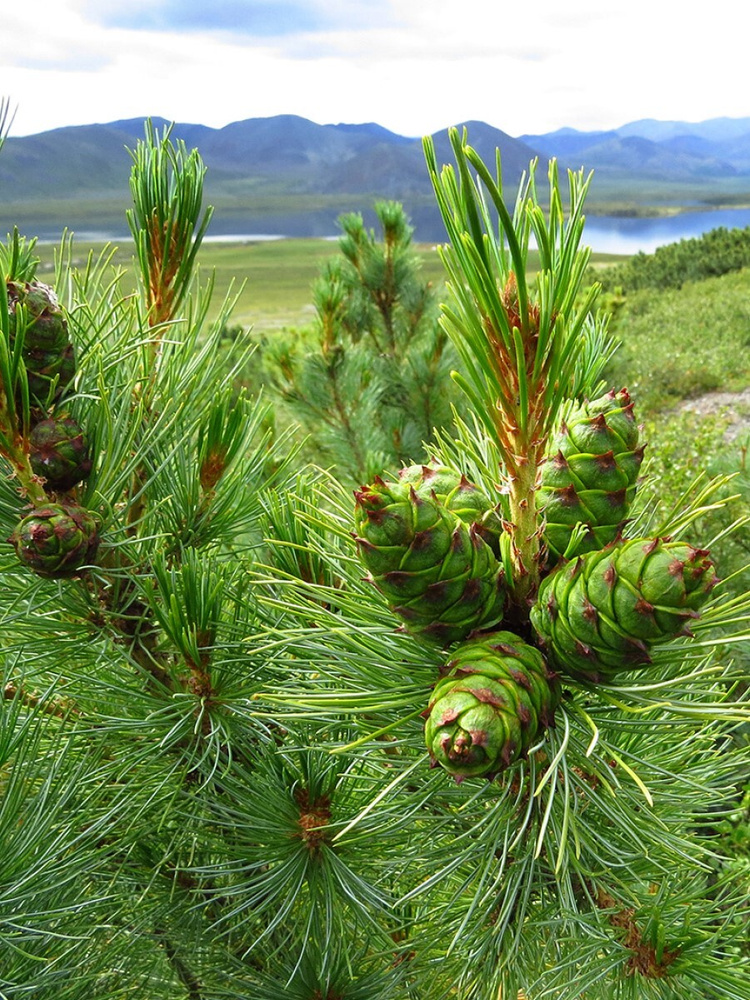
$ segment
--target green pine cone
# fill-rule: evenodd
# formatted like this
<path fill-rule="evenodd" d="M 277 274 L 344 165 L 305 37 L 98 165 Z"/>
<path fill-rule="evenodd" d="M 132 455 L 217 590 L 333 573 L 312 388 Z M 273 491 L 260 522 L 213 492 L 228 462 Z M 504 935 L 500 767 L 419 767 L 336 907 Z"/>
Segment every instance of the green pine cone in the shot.
<path fill-rule="evenodd" d="M 492 777 L 522 757 L 545 729 L 554 725 L 554 713 L 560 699 L 559 681 L 547 669 L 541 653 L 511 632 L 497 631 L 459 645 L 447 667 L 451 673 L 436 684 L 426 714 L 425 739 L 433 761 L 454 775 L 457 781 L 476 776 Z"/>
<path fill-rule="evenodd" d="M 62 354 L 69 340 L 67 322 L 53 289 L 45 284 L 35 282 L 7 282 L 9 311 L 14 321 L 18 305 L 23 305 L 25 311 L 27 324 L 25 330 L 24 351 L 33 350 L 50 354 Z"/>
<path fill-rule="evenodd" d="M 54 400 L 58 399 L 67 390 L 75 375 L 75 363 L 72 345 L 69 338 L 67 322 L 53 289 L 41 282 L 7 282 L 8 302 L 12 324 L 11 335 L 15 336 L 15 319 L 19 304 L 24 306 L 26 323 L 22 353 L 31 397 L 43 405 L 48 399 L 53 381 L 55 385 Z"/>
<path fill-rule="evenodd" d="M 587 526 L 587 532 L 575 548 L 575 554 L 598 550 L 615 540 L 624 524 L 636 491 L 636 482 L 645 449 L 638 444 L 639 432 L 629 395 L 624 388 L 619 392 L 611 391 L 599 399 L 580 405 L 563 425 L 541 470 L 541 484 L 537 496 L 538 507 L 546 523 L 544 537 L 552 562 L 566 554 L 573 530 L 579 522 Z"/>
<path fill-rule="evenodd" d="M 434 495 L 440 504 L 457 515 L 467 524 L 475 524 L 480 535 L 493 550 L 496 556 L 499 556 L 499 540 L 503 530 L 501 520 L 490 498 L 477 486 L 471 482 L 463 475 L 445 466 L 431 464 L 405 467 L 399 471 L 399 482 L 412 486 L 419 497 L 427 499 Z"/>
<path fill-rule="evenodd" d="M 34 510 L 17 525 L 9 540 L 13 545 L 20 561 L 42 577 L 63 578 L 76 575 L 82 566 L 90 564 L 94 559 L 99 543 L 97 518 L 90 512 L 80 506 L 51 503 Z"/>
<path fill-rule="evenodd" d="M 53 490 L 64 491 L 68 490 L 88 476 L 91 470 L 91 462 L 85 437 L 80 426 L 70 418 L 53 418 L 39 421 L 32 430 L 29 438 L 30 448 L 29 456 L 32 469 L 37 476 L 44 477 L 48 486 Z"/>
<path fill-rule="evenodd" d="M 62 352 L 51 352 L 35 349 L 28 351 L 24 349 L 23 358 L 27 376 L 30 395 L 41 404 L 46 404 L 54 380 L 55 384 L 53 400 L 58 400 L 69 387 L 75 375 L 75 364 L 72 345 L 69 344 Z"/>
<path fill-rule="evenodd" d="M 443 645 L 463 640 L 473 629 L 494 625 L 501 619 L 505 601 L 503 568 L 474 525 L 465 523 L 458 514 L 444 507 L 434 495 L 420 496 L 411 484 L 406 482 L 387 482 L 377 476 L 373 484 L 356 491 L 355 534 L 359 553 L 375 585 L 385 596 L 393 612 L 404 620 L 407 631 Z"/>
<path fill-rule="evenodd" d="M 556 668 L 572 676 L 596 682 L 609 679 L 621 671 L 647 665 L 651 662 L 649 651 L 652 646 L 689 632 L 688 623 L 699 616 L 699 610 L 717 581 L 713 565 L 706 550 L 695 549 L 687 543 L 658 539 L 634 539 L 616 543 L 601 551 L 587 553 L 559 567 L 542 581 L 537 601 L 531 611 L 531 620 L 545 648 L 549 662 Z"/>
<path fill-rule="evenodd" d="M 73 346 L 70 342 L 66 347 L 63 352 L 58 374 L 58 382 L 55 394 L 55 400 L 58 401 L 70 388 L 74 380 L 77 370 Z"/>

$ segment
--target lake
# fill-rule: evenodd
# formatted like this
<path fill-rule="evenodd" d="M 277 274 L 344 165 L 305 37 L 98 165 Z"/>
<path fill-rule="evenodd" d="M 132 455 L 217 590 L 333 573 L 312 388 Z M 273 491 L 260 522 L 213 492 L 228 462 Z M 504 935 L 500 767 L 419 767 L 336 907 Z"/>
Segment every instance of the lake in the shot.
<path fill-rule="evenodd" d="M 750 226 L 750 209 L 729 209 L 725 210 L 686 212 L 676 216 L 660 218 L 627 218 L 587 215 L 584 233 L 584 242 L 597 252 L 618 254 L 651 253 L 658 247 L 684 239 L 698 237 L 714 228 L 745 228 Z"/>
<path fill-rule="evenodd" d="M 657 247 L 683 239 L 697 237 L 714 228 L 745 228 L 750 226 L 750 209 L 725 209 L 710 211 L 691 211 L 664 218 L 636 218 L 587 215 L 583 242 L 597 252 L 628 255 L 640 252 L 653 252 Z M 287 237 L 337 238 L 336 214 L 329 211 L 301 212 L 293 216 L 280 214 L 265 218 L 214 216 L 207 239 L 218 242 L 256 242 Z M 422 208 L 412 213 L 416 241 L 427 243 L 439 243 L 445 240 L 442 224 L 435 210 Z M 71 226 L 77 240 L 84 242 L 122 242 L 131 238 L 124 228 L 102 228 L 95 231 L 84 225 L 80 227 Z M 25 231 L 30 235 L 35 232 L 43 242 L 59 242 L 59 232 L 43 231 L 29 227 Z M 363 214 L 367 226 L 375 226 L 375 220 L 366 210 Z"/>
<path fill-rule="evenodd" d="M 583 242 L 597 252 L 630 255 L 640 251 L 650 253 L 660 246 L 683 239 L 697 237 L 714 228 L 744 228 L 750 226 L 750 209 L 729 209 L 723 210 L 685 212 L 675 216 L 659 218 L 635 218 L 587 215 Z M 229 219 L 217 219 L 209 239 L 217 241 L 256 241 L 293 236 L 337 237 L 337 229 L 319 213 L 310 213 L 290 219 L 277 219 L 280 224 L 275 235 L 267 226 L 263 233 L 233 228 Z M 418 210 L 412 214 L 416 241 L 442 243 L 445 237 L 441 222 L 435 213 Z M 375 227 L 375 219 L 364 211 L 366 225 Z"/>

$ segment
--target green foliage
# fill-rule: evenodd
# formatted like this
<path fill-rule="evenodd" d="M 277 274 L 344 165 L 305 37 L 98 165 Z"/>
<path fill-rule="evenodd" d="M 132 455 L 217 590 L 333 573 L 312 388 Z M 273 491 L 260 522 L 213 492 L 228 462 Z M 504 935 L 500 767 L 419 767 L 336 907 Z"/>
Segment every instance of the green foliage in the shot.
<path fill-rule="evenodd" d="M 644 289 L 681 288 L 684 284 L 737 271 L 750 266 L 750 228 L 729 230 L 723 227 L 718 227 L 697 238 L 685 239 L 658 248 L 651 254 L 639 253 L 629 259 L 627 263 L 602 271 L 600 278 L 606 290 L 613 290 L 619 287 L 629 293 Z"/>
<path fill-rule="evenodd" d="M 741 272 L 690 284 L 678 290 L 669 290 L 656 294 L 652 291 L 640 291 L 628 296 L 625 306 L 618 314 L 614 332 L 621 345 L 606 370 L 606 376 L 615 386 L 627 385 L 637 402 L 641 413 L 650 413 L 673 406 L 678 401 L 716 390 L 732 391 L 746 388 L 749 384 L 750 368 L 746 360 L 750 355 L 750 308 L 747 295 L 748 273 Z"/>
<path fill-rule="evenodd" d="M 132 156 L 131 189 L 135 207 L 126 213 L 135 244 L 141 283 L 153 326 L 170 320 L 176 312 L 189 287 L 196 256 L 212 214 L 210 209 L 200 218 L 205 168 L 197 151 L 188 152 L 182 139 L 174 145 L 170 138 L 171 127 L 164 129 L 161 137 L 149 119 L 146 126 L 146 140 L 139 142 Z"/>
<path fill-rule="evenodd" d="M 710 541 L 710 546 L 722 576 L 733 591 L 740 593 L 750 588 L 750 539 L 746 526 L 738 531 L 730 530 L 731 525 L 750 516 L 750 473 L 748 467 L 748 434 L 727 440 L 727 417 L 701 415 L 686 410 L 659 422 L 647 421 L 644 435 L 649 442 L 643 487 L 643 504 L 651 509 L 656 519 L 667 520 L 671 512 L 684 503 L 696 484 L 712 476 L 731 477 L 722 488 L 718 498 L 721 502 L 709 509 L 686 529 L 685 539 L 696 545 Z"/>
<path fill-rule="evenodd" d="M 27 240 L 14 228 L 13 235 L 9 234 L 6 244 L 0 244 L 0 275 L 5 281 L 18 282 L 24 282 L 30 280 L 36 272 L 39 261 L 36 239 Z"/>
<path fill-rule="evenodd" d="M 55 286 L 64 308 L 77 366 L 73 391 L 50 411 L 74 418 L 89 439 L 93 469 L 64 496 L 98 515 L 101 541 L 94 565 L 65 580 L 44 578 L 19 562 L 8 542 L 0 542 L 0 992 L 1 1000 L 182 1000 L 508 1000 L 659 1000 L 749 1000 L 743 791 L 748 781 L 746 668 L 736 652 L 746 643 L 750 598 L 727 584 L 718 585 L 694 631 L 665 645 L 643 673 L 595 686 L 563 676 L 554 729 L 524 730 L 525 756 L 508 746 L 497 780 L 469 777 L 457 785 L 441 767 L 430 769 L 423 714 L 453 655 L 401 632 L 385 600 L 364 577 L 355 546 L 352 492 L 343 477 L 304 467 L 290 440 L 270 433 L 267 405 L 236 388 L 251 349 L 242 336 L 228 337 L 232 300 L 211 310 L 211 285 L 192 280 L 157 332 L 146 287 L 135 297 L 108 250 L 77 265 L 71 240 L 59 254 Z M 302 355 L 354 356 L 376 337 L 383 348 L 389 330 L 371 290 L 390 288 L 377 262 L 389 257 L 354 221 L 345 262 L 327 276 L 315 342 Z M 16 422 L 14 389 L 23 378 L 21 354 L 11 352 L 7 296 L 0 298 L 4 476 L 0 480 L 0 538 L 7 538 L 23 515 L 33 477 L 23 463 L 31 407 Z M 482 414 L 468 412 L 434 436 L 436 460 L 468 475 L 507 518 L 507 470 Z M 577 361 L 551 367 L 569 373 L 568 395 L 586 391 L 601 375 L 597 336 L 559 283 L 561 262 L 549 246 L 539 294 L 573 310 Z M 637 512 L 639 530 L 682 536 L 707 513 L 726 478 L 655 519 L 647 504 Z M 527 726 L 530 704 L 546 728 L 553 702 L 517 695 L 517 724 Z M 364 367 L 352 364 L 350 414 L 370 405 L 363 392 Z M 397 295 L 389 312 L 395 341 L 409 325 Z M 511 667 L 498 680 L 533 684 L 532 672 Z M 408 352 L 440 333 L 432 323 L 404 348 Z M 532 192 L 526 217 L 543 224 Z M 369 316 L 366 326 L 344 327 L 352 315 Z M 520 328 L 512 321 L 508 344 L 517 344 Z M 403 288 L 417 288 L 405 266 Z"/>
<path fill-rule="evenodd" d="M 310 449 L 318 462 L 334 465 L 339 475 L 355 486 L 380 470 L 427 459 L 435 428 L 450 426 L 453 393 L 449 375 L 457 361 L 447 337 L 437 323 L 437 305 L 431 285 L 420 279 L 418 258 L 411 245 L 411 229 L 400 204 L 382 201 L 375 206 L 382 233 L 380 239 L 365 229 L 361 215 L 349 214 L 341 217 L 340 257 L 330 261 L 313 287 L 313 299 L 317 317 L 314 331 L 306 336 L 295 333 L 278 334 L 268 340 L 264 350 L 264 362 L 275 391 L 308 436 Z"/>

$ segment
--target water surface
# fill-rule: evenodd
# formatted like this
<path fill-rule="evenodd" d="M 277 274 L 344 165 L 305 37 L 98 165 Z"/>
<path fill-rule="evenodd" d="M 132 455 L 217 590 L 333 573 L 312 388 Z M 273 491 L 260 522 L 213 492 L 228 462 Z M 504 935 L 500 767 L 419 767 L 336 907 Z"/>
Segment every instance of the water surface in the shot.
<path fill-rule="evenodd" d="M 714 228 L 745 228 L 750 226 L 750 209 L 697 210 L 661 218 L 639 218 L 587 215 L 582 242 L 596 252 L 629 255 L 640 252 L 651 253 L 658 247 L 684 239 L 697 237 Z M 257 242 L 275 239 L 309 237 L 335 239 L 339 233 L 336 211 L 320 211 L 259 217 L 214 217 L 206 240 L 213 242 Z M 415 240 L 424 243 L 445 243 L 445 232 L 436 209 L 418 208 L 411 214 Z M 122 242 L 130 240 L 130 234 L 123 225 L 102 226 L 95 230 L 83 223 L 82 227 L 70 226 L 78 242 Z M 28 235 L 36 235 L 43 242 L 59 242 L 60 231 L 32 226 L 20 227 Z M 366 210 L 363 214 L 367 226 L 377 229 L 376 219 Z"/>

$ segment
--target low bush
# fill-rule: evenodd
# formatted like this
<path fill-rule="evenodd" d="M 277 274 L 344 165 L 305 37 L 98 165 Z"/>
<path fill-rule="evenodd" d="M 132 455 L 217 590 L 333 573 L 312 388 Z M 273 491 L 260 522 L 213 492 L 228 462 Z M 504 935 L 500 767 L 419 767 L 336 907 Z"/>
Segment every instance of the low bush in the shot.
<path fill-rule="evenodd" d="M 603 274 L 602 281 L 608 291 L 619 287 L 630 293 L 642 289 L 681 288 L 685 283 L 723 275 L 750 266 L 750 227 L 743 229 L 729 229 L 719 227 L 697 238 L 686 239 L 660 247 L 652 254 L 639 253 L 622 265 L 609 269 Z"/>

